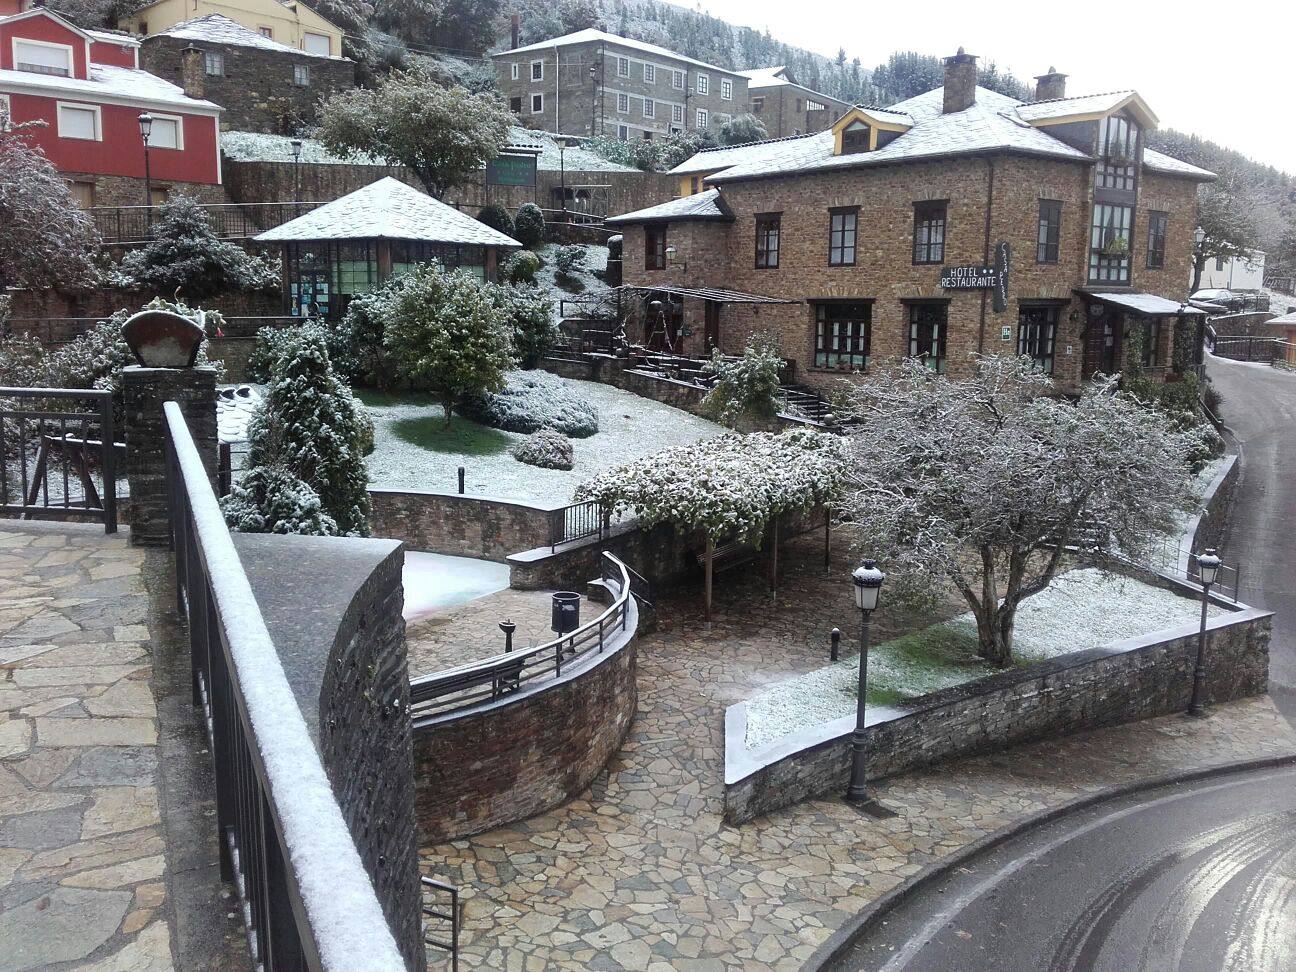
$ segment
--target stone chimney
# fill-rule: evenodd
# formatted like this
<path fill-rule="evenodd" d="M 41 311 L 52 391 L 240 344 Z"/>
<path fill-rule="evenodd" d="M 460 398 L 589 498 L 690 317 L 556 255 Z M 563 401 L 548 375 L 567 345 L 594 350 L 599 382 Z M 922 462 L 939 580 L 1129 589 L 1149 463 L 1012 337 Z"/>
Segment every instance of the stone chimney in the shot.
<path fill-rule="evenodd" d="M 1058 72 L 1051 65 L 1046 73 L 1036 77 L 1035 101 L 1044 101 L 1065 98 L 1066 81 L 1067 75 Z"/>
<path fill-rule="evenodd" d="M 520 36 L 520 13 L 513 12 L 510 19 L 511 37 L 510 49 L 515 49 L 519 46 Z"/>
<path fill-rule="evenodd" d="M 976 56 L 967 54 L 961 46 L 955 56 L 944 58 L 945 70 L 943 93 L 943 113 L 959 112 L 970 108 L 976 101 L 976 85 L 977 81 Z"/>
<path fill-rule="evenodd" d="M 204 98 L 205 75 L 204 52 L 191 44 L 180 52 L 181 85 L 186 96 L 200 100 Z"/>

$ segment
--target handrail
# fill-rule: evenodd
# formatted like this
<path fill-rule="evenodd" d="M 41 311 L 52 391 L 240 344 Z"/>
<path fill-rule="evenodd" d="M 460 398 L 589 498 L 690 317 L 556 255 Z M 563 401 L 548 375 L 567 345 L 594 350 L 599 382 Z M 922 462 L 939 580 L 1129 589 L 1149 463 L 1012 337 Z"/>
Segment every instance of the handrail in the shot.
<path fill-rule="evenodd" d="M 284 672 L 179 404 L 164 404 L 169 492 L 179 594 L 188 609 L 196 686 L 204 706 L 216 773 L 216 803 L 223 867 L 238 882 L 255 963 L 269 972 L 285 968 L 348 972 L 360 968 L 384 972 L 404 972 L 405 965 Z"/>
<path fill-rule="evenodd" d="M 569 633 L 537 646 L 504 653 L 420 677 L 411 680 L 411 715 L 417 721 L 431 717 L 441 717 L 492 702 L 520 690 L 524 683 L 560 677 L 564 667 L 590 654 L 603 652 L 608 635 L 619 628 L 624 631 L 628 623 L 628 605 L 632 595 L 630 575 L 625 563 L 605 550 L 602 555 L 604 582 L 616 585 L 616 598 L 601 614 Z"/>

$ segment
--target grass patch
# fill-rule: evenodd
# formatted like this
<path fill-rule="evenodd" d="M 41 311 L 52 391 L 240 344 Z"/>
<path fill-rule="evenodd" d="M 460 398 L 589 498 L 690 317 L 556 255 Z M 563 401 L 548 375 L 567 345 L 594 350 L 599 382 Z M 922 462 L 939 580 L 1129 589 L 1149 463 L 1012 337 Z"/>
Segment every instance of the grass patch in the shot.
<path fill-rule="evenodd" d="M 352 393 L 364 405 L 372 407 L 389 407 L 410 405 L 435 407 L 440 410 L 440 403 L 427 393 L 410 391 L 388 392 L 372 388 L 352 387 Z"/>
<path fill-rule="evenodd" d="M 880 704 L 918 696 L 983 676 L 992 670 L 977 656 L 978 640 L 974 629 L 954 622 L 945 622 L 886 642 L 870 652 L 870 680 L 869 701 Z"/>
<path fill-rule="evenodd" d="M 439 410 L 435 414 L 397 420 L 391 424 L 390 429 L 397 438 L 429 451 L 474 456 L 492 455 L 505 452 L 514 442 L 505 432 L 484 426 L 461 417 L 454 417 L 448 429 Z"/>

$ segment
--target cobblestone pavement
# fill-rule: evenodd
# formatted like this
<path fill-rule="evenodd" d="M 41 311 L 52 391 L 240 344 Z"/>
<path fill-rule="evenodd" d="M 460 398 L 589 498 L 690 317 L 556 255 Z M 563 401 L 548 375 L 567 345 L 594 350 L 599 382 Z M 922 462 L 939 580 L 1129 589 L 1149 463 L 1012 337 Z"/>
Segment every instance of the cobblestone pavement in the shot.
<path fill-rule="evenodd" d="M 124 536 L 107 537 L 100 532 L 0 521 L 0 943 L 0 972 L 70 968 L 117 972 L 171 970 L 171 933 L 166 916 L 165 857 L 158 798 L 157 713 L 151 687 L 149 603 L 140 575 L 144 554 L 129 547 Z"/>
<path fill-rule="evenodd" d="M 640 641 L 638 718 L 624 747 L 591 789 L 559 809 L 506 828 L 423 850 L 424 871 L 465 888 L 464 967 L 519 970 L 568 969 L 694 972 L 800 968 L 815 947 L 861 907 L 941 856 L 1028 815 L 1104 787 L 1194 767 L 1296 751 L 1296 735 L 1266 698 L 1219 707 L 1207 721 L 1166 717 L 971 759 L 882 782 L 874 792 L 899 815 L 887 821 L 864 817 L 838 800 L 813 800 L 734 829 L 721 822 L 724 707 L 767 683 L 825 663 L 827 630 L 835 623 L 848 633 L 855 618 L 843 571 L 835 567 L 841 590 L 824 583 L 823 566 L 790 568 L 777 602 L 763 592 L 755 570 L 745 579 L 729 574 L 719 586 L 715 624 L 706 631 L 694 595 L 667 599 L 660 630 Z M 879 613 L 875 627 L 882 638 L 916 622 Z"/>

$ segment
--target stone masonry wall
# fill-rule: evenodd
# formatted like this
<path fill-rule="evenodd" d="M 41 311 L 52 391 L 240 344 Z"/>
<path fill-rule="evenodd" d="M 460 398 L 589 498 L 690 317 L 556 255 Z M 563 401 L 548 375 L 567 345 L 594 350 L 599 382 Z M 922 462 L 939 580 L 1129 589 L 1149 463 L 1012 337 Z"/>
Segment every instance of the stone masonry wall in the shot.
<path fill-rule="evenodd" d="M 146 181 L 141 178 L 85 173 L 61 172 L 65 182 L 93 185 L 91 195 L 94 207 L 143 206 L 146 199 Z M 169 197 L 184 195 L 196 198 L 203 203 L 218 204 L 228 202 L 224 185 L 186 182 L 153 178 L 151 185 L 155 201 L 159 194 L 165 193 Z"/>
<path fill-rule="evenodd" d="M 145 292 L 106 287 L 78 294 L 65 294 L 52 290 L 16 290 L 10 292 L 13 297 L 11 329 L 16 333 L 30 333 L 44 342 L 64 344 L 121 309 L 138 310 L 153 297 Z M 253 317 L 278 316 L 283 314 L 282 294 L 276 291 L 238 291 L 221 293 L 200 302 L 204 308 L 218 310 L 226 317 Z"/>
<path fill-rule="evenodd" d="M 504 561 L 510 554 L 549 543 L 553 509 L 560 509 L 563 503 L 551 508 L 521 502 L 442 492 L 374 488 L 369 491 L 372 503 L 371 528 L 373 535 L 403 540 L 413 549 L 453 555 Z"/>
<path fill-rule="evenodd" d="M 1186 710 L 1189 701 L 1197 643 L 1197 634 L 1184 632 L 1164 640 L 1096 649 L 998 674 L 926 696 L 916 703 L 914 712 L 868 724 L 869 778 L 882 778 L 955 757 L 996 750 L 1013 743 L 1056 736 Z M 725 785 L 725 821 L 738 825 L 770 811 L 846 787 L 850 764 L 850 725 L 840 735 L 773 761 Z M 1212 622 L 1206 684 L 1207 701 L 1220 702 L 1263 694 L 1267 687 L 1271 613 L 1249 610 Z M 739 731 L 740 720 L 728 718 L 726 736 Z M 735 739 L 727 747 L 742 745 Z"/>
<path fill-rule="evenodd" d="M 419 836 L 414 825 L 414 792 L 408 668 L 404 637 L 402 571 L 403 555 L 398 552 L 381 563 L 359 590 L 342 620 L 330 654 L 319 698 L 319 744 L 323 763 L 359 852 L 409 969 L 418 972 L 426 967 L 422 930 L 422 911 L 418 864 Z"/>
<path fill-rule="evenodd" d="M 636 613 L 631 599 L 630 635 L 622 646 L 607 650 L 588 667 L 559 682 L 546 682 L 526 694 L 439 724 L 414 728 L 414 772 L 417 790 L 417 823 L 424 843 L 439 843 L 476 834 L 540 813 L 573 798 L 586 789 L 620 747 L 631 726 L 636 707 Z"/>

